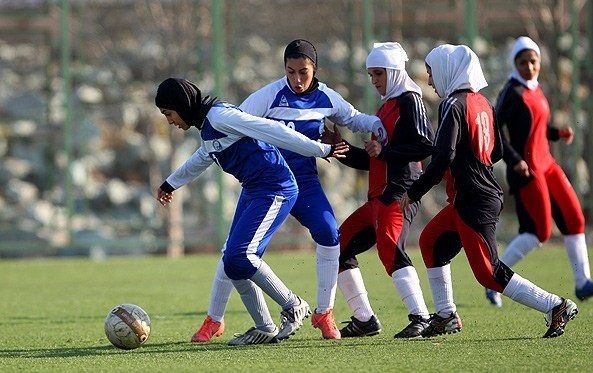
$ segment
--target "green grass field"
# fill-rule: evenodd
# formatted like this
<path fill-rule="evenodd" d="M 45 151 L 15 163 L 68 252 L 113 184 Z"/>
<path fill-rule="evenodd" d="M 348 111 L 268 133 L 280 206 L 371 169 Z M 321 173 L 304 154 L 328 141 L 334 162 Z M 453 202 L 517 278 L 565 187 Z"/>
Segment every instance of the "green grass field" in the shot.
<path fill-rule="evenodd" d="M 580 314 L 568 325 L 566 334 L 556 339 L 541 339 L 546 329 L 542 314 L 503 298 L 504 308 L 498 309 L 487 303 L 482 287 L 474 280 L 463 254 L 453 264 L 455 296 L 464 327 L 461 333 L 431 339 L 409 340 L 393 340 L 393 335 L 407 324 L 407 313 L 390 279 L 383 271 L 374 250 L 359 257 L 373 306 L 385 329 L 380 335 L 373 337 L 326 341 L 308 320 L 296 335 L 280 344 L 233 347 L 225 345 L 234 333 L 246 331 L 252 324 L 237 294 L 233 293 L 226 317 L 227 331 L 211 344 L 190 344 L 189 338 L 205 317 L 212 277 L 218 256 L 204 255 L 175 259 L 160 257 L 115 257 L 102 261 L 63 259 L 0 261 L 0 372 L 281 372 L 589 372 L 593 371 L 593 301 L 579 302 Z M 152 333 L 145 346 L 129 351 L 115 349 L 104 336 L 103 322 L 111 307 L 121 303 L 136 303 L 148 311 L 152 321 Z M 546 247 L 535 252 L 517 266 L 518 273 L 546 289 L 574 300 L 573 280 L 564 249 Z M 264 257 L 286 284 L 314 305 L 317 300 L 313 253 L 269 253 Z M 411 255 L 418 269 L 429 309 L 433 311 L 425 270 L 417 251 L 411 251 Z M 348 320 L 351 314 L 339 290 L 335 308 L 337 321 Z M 279 308 L 269 300 L 270 310 L 279 317 Z"/>

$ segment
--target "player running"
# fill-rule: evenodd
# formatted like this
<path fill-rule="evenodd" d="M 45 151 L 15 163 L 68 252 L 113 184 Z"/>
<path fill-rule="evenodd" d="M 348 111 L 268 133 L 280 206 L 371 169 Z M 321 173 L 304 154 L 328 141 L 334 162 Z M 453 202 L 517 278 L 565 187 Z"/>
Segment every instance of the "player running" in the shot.
<path fill-rule="evenodd" d="M 365 149 L 351 147 L 342 162 L 351 167 L 369 171 L 368 201 L 351 214 L 340 227 L 341 238 L 340 271 L 338 278 L 338 285 L 353 313 L 351 320 L 340 332 L 343 337 L 357 337 L 377 335 L 382 329 L 382 325 L 372 309 L 356 255 L 368 250 L 376 244 L 379 257 L 408 311 L 409 324 L 402 330 L 395 334 L 394 338 L 417 338 L 428 325 L 429 313 L 425 302 L 417 273 L 405 249 L 406 241 L 411 223 L 418 210 L 419 203 L 414 203 L 412 207 L 403 213 L 400 207 L 400 199 L 407 188 L 422 172 L 420 161 L 431 155 L 432 149 L 433 131 L 423 103 L 421 89 L 408 75 L 404 67 L 409 57 L 398 42 L 375 43 L 366 60 L 367 72 L 383 103 L 376 114 L 385 126 L 388 136 L 388 143 L 382 143 L 373 138 L 365 143 Z M 338 137 L 331 141 L 342 141 L 338 131 L 334 131 Z"/>
<path fill-rule="evenodd" d="M 575 286 L 575 294 L 578 299 L 584 300 L 593 296 L 593 283 L 591 279 L 587 245 L 584 232 L 585 220 L 577 194 L 562 169 L 555 160 L 550 151 L 549 140 L 556 141 L 562 138 L 569 144 L 573 138 L 573 131 L 570 127 L 559 129 L 549 126 L 550 110 L 548 102 L 538 81 L 541 55 L 538 45 L 529 37 L 521 36 L 515 42 L 509 55 L 513 68 L 509 79 L 499 94 L 496 107 L 496 111 L 501 127 L 507 126 L 509 138 L 504 138 L 504 160 L 507 165 L 507 180 L 516 203 L 516 212 L 519 223 L 519 233 L 507 246 L 500 259 L 511 268 L 533 250 L 539 247 L 550 238 L 552 231 L 552 222 L 555 222 L 564 239 L 564 243 L 573 274 Z M 487 297 L 494 304 L 501 306 L 499 293 L 487 288 Z"/>
<path fill-rule="evenodd" d="M 372 132 L 384 138 L 385 131 L 379 118 L 361 113 L 334 91 L 316 78 L 317 64 L 317 52 L 313 44 L 306 40 L 298 39 L 287 44 L 284 54 L 285 77 L 267 85 L 249 96 L 240 106 L 243 111 L 255 115 L 279 121 L 314 141 L 319 139 L 323 131 L 326 118 L 347 127 L 354 132 Z M 340 251 L 338 228 L 333 210 L 322 188 L 318 175 L 315 157 L 302 155 L 287 148 L 281 148 L 280 151 L 294 174 L 299 188 L 299 194 L 294 206 L 290 212 L 303 226 L 307 228 L 316 244 L 317 304 L 311 319 L 313 327 L 320 329 L 324 339 L 340 339 L 341 335 L 335 323 L 333 312 L 338 271 L 338 259 Z M 190 339 L 194 342 L 208 342 L 215 336 L 221 335 L 224 330 L 224 315 L 233 286 L 225 273 L 221 262 L 218 267 L 213 280 L 207 316 L 202 325 Z"/>
<path fill-rule="evenodd" d="M 294 176 L 277 148 L 289 149 L 313 157 L 339 157 L 347 148 L 346 144 L 329 145 L 316 142 L 278 122 L 244 113 L 235 106 L 208 97 L 202 98 L 198 87 L 185 79 L 168 78 L 159 85 L 154 102 L 170 123 L 185 131 L 194 126 L 200 131 L 201 146 L 189 159 L 168 177 L 158 190 L 157 197 L 161 204 L 165 205 L 171 201 L 175 190 L 195 179 L 214 163 L 233 176 L 243 185 L 228 236 L 223 249 L 222 264 L 225 272 L 239 293 L 244 304 L 255 323 L 254 327 L 230 340 L 228 345 L 238 345 L 271 343 L 288 338 L 299 329 L 303 321 L 311 312 L 308 303 L 292 292 L 262 259 L 266 247 L 272 236 L 288 215 L 298 197 L 298 189 Z M 280 329 L 273 322 L 264 298 L 264 292 L 282 308 Z"/>
<path fill-rule="evenodd" d="M 454 304 L 449 263 L 463 247 L 475 277 L 484 286 L 498 291 L 519 303 L 544 313 L 548 328 L 543 337 L 548 338 L 563 335 L 566 324 L 578 314 L 577 306 L 573 302 L 546 291 L 515 273 L 497 257 L 496 226 L 502 206 L 502 190 L 494 177 L 493 164 L 502 158 L 502 141 L 496 121 L 493 107 L 479 91 L 487 85 L 478 58 L 468 46 L 444 44 L 433 49 L 425 59 L 429 85 L 434 88 L 439 97 L 444 97 L 438 108 L 439 121 L 433 156 L 423 175 L 412 184 L 402 199 L 402 207 L 404 211 L 417 201 L 442 179 L 446 172 L 450 170 L 454 191 L 454 201 L 438 213 L 427 226 L 419 245 L 427 270 L 436 310 L 423 334 L 427 337 L 461 330 L 461 323 Z"/>

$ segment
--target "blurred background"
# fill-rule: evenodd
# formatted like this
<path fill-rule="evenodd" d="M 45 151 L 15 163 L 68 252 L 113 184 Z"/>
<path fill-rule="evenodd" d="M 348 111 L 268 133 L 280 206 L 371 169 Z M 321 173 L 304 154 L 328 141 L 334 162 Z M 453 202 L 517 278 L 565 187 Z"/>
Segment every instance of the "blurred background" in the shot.
<path fill-rule="evenodd" d="M 423 89 L 429 116 L 436 128 L 436 111 L 440 100 L 428 85 L 423 59 L 431 49 L 441 43 L 468 44 L 478 55 L 490 86 L 483 91 L 493 104 L 512 67 L 507 57 L 515 37 L 528 34 L 543 49 L 540 79 L 551 105 L 553 126 L 572 126 L 577 133 L 572 145 L 552 144 L 552 150 L 577 190 L 590 225 L 593 199 L 589 183 L 593 165 L 593 99 L 590 92 L 593 86 L 593 4 L 586 0 L 267 0 L 0 0 L 0 257 L 89 256 L 97 259 L 120 254 L 181 256 L 185 254 L 218 251 L 226 236 L 240 187 L 234 179 L 213 166 L 196 181 L 176 191 L 176 201 L 166 208 L 157 203 L 154 192 L 166 177 L 199 147 L 198 131 L 172 131 L 154 104 L 155 87 L 168 76 L 184 77 L 197 83 L 204 92 L 238 105 L 249 93 L 283 76 L 283 49 L 292 39 L 303 38 L 315 43 L 319 56 L 318 78 L 340 93 L 359 110 L 373 114 L 382 103 L 370 83 L 363 63 L 374 42 L 399 41 L 411 57 L 406 69 Z M 339 222 L 366 200 L 367 175 L 334 162 L 318 161 L 320 175 Z M 291 216 L 273 239 L 270 250 L 314 249 L 309 235 Z M 497 177 L 505 189 L 505 209 L 497 232 L 502 246 L 517 233 L 513 201 L 506 190 L 503 161 L 496 165 Z M 407 244 L 413 247 L 424 224 L 441 208 L 445 198 L 441 186 L 426 195 Z M 347 139 L 361 145 L 363 137 L 346 133 Z"/>

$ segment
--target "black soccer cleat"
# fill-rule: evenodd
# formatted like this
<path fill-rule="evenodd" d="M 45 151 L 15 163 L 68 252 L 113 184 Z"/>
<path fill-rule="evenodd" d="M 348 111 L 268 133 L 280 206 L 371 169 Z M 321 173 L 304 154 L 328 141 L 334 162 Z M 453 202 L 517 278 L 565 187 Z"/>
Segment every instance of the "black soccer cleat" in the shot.
<path fill-rule="evenodd" d="M 457 312 L 452 312 L 447 318 L 443 317 L 437 314 L 432 314 L 429 320 L 429 325 L 422 333 L 422 337 L 426 338 L 440 335 L 445 334 L 455 333 L 461 331 L 462 327 L 462 323 L 460 318 Z"/>
<path fill-rule="evenodd" d="M 381 324 L 374 314 L 368 321 L 364 322 L 359 320 L 353 316 L 351 317 L 351 321 L 347 322 L 346 326 L 340 330 L 341 336 L 342 338 L 355 337 L 373 336 L 379 334 L 382 330 Z"/>
<path fill-rule="evenodd" d="M 415 315 L 409 314 L 408 319 L 412 322 L 398 333 L 394 335 L 394 338 L 418 338 L 422 337 L 422 333 L 429 325 L 429 319 L 425 318 L 420 315 Z"/>
<path fill-rule="evenodd" d="M 560 336 L 565 333 L 564 332 L 565 327 L 569 320 L 573 320 L 578 313 L 578 309 L 575 303 L 568 299 L 562 298 L 562 302 L 545 315 L 546 324 L 549 328 L 542 338 L 552 338 Z"/>

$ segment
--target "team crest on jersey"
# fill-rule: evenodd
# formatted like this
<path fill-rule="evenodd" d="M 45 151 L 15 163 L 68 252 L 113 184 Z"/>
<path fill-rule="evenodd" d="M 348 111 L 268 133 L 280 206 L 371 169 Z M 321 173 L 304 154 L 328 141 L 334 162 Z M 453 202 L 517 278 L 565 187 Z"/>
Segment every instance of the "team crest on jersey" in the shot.
<path fill-rule="evenodd" d="M 213 148 L 217 151 L 219 151 L 219 152 L 223 150 L 223 148 L 221 144 L 218 140 L 214 140 L 212 143 Z"/>
<path fill-rule="evenodd" d="M 289 107 L 289 105 L 288 101 L 284 95 L 281 98 L 281 99 L 278 106 L 283 107 Z"/>

